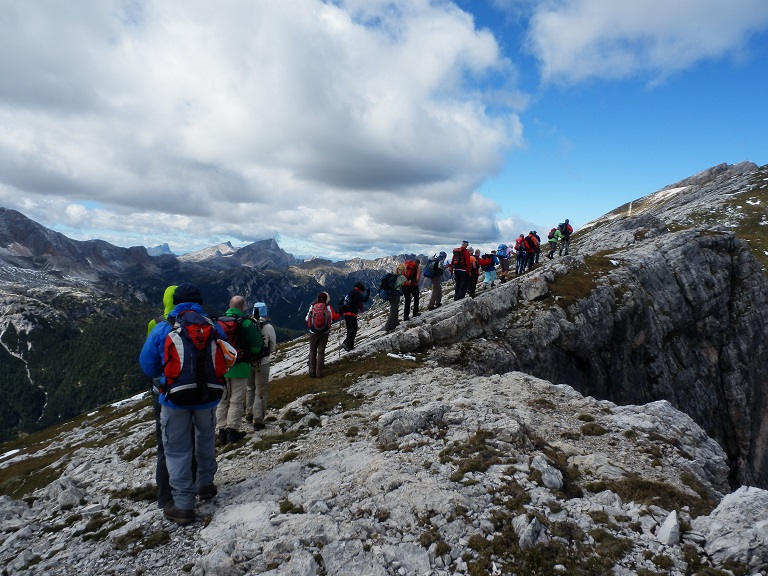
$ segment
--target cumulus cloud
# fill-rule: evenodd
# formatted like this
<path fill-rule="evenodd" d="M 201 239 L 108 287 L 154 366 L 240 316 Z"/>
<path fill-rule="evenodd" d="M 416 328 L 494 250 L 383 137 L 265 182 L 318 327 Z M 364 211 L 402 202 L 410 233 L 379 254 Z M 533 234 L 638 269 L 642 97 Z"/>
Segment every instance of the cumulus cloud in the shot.
<path fill-rule="evenodd" d="M 528 36 L 528 47 L 540 62 L 544 82 L 578 82 L 593 78 L 614 79 L 640 74 L 657 82 L 702 60 L 719 58 L 740 53 L 752 33 L 765 28 L 768 23 L 768 4 L 763 0 L 735 0 L 728 2 L 716 0 L 591 0 L 550 0 L 538 3 L 533 9 Z"/>
<path fill-rule="evenodd" d="M 15 81 L 0 83 L 0 203 L 18 208 L 23 196 L 29 216 L 49 225 L 56 223 L 86 232 L 104 225 L 103 239 L 122 238 L 121 244 L 169 241 L 175 250 L 203 247 L 217 237 L 245 242 L 271 236 L 299 237 L 318 249 L 319 255 L 382 245 L 430 244 L 471 232 L 488 239 L 499 232 L 493 216 L 499 207 L 474 192 L 485 177 L 500 168 L 506 151 L 522 144 L 522 125 L 513 109 L 487 106 L 486 95 L 469 86 L 468 80 L 512 68 L 489 31 L 476 29 L 470 16 L 451 4 L 416 0 L 342 0 L 334 3 L 311 0 L 205 2 L 201 0 L 168 1 L 88 0 L 69 6 L 53 0 L 5 3 L 0 8 L 0 74 Z M 462 219 L 436 217 L 432 214 L 462 214 Z"/>

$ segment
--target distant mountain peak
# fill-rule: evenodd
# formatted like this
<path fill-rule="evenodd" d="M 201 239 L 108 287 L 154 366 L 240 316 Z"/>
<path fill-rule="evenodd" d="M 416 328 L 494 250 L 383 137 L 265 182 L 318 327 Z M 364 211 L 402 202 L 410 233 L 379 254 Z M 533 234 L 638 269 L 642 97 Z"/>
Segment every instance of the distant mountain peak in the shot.
<path fill-rule="evenodd" d="M 213 258 L 230 256 L 237 252 L 236 248 L 232 246 L 231 242 L 228 241 L 223 243 L 180 256 L 179 259 L 186 262 L 199 262 Z"/>
<path fill-rule="evenodd" d="M 162 244 L 154 247 L 147 248 L 147 253 L 151 256 L 170 255 L 174 255 L 167 243 Z"/>

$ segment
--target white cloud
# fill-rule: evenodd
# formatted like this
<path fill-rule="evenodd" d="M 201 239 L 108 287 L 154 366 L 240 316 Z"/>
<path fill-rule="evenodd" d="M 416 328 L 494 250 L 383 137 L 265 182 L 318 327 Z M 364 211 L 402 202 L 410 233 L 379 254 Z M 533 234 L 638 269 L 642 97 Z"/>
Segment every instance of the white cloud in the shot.
<path fill-rule="evenodd" d="M 657 81 L 703 60 L 720 58 L 736 54 L 743 49 L 750 35 L 768 26 L 768 3 L 762 0 L 648 0 L 548 0 L 540 2 L 534 9 L 529 32 L 529 48 L 540 62 L 543 79 L 548 82 L 577 82 L 593 78 L 623 78 L 640 73 Z"/>
<path fill-rule="evenodd" d="M 281 234 L 310 241 L 321 251 L 344 253 L 344 246 L 404 245 L 427 236 L 460 236 L 473 227 L 487 237 L 497 232 L 493 203 L 471 196 L 482 179 L 500 168 L 506 150 L 522 145 L 522 126 L 513 110 L 489 113 L 484 95 L 468 85 L 467 79 L 510 68 L 489 31 L 476 31 L 470 17 L 451 4 L 418 0 L 322 2 L 318 0 L 233 0 L 229 2 L 84 0 L 75 4 L 38 0 L 0 4 L 0 74 L 15 81 L 0 82 L 0 204 L 21 209 L 20 197 L 36 208 L 25 214 L 48 225 L 56 222 L 86 230 L 107 226 L 100 238 L 124 238 L 121 244 L 162 242 L 197 242 L 189 250 L 207 245 L 214 236 L 247 241 Z M 468 219 L 449 230 L 440 219 L 417 219 L 417 213 L 465 213 Z"/>

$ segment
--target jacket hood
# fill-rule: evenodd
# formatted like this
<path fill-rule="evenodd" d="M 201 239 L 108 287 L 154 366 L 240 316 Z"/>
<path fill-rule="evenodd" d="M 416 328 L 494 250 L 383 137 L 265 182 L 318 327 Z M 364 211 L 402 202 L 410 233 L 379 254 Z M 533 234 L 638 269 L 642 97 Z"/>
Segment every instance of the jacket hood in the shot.
<path fill-rule="evenodd" d="M 164 313 L 164 317 L 168 317 L 169 313 L 174 309 L 173 298 L 174 293 L 177 287 L 176 285 L 171 285 L 166 288 L 163 297 Z"/>

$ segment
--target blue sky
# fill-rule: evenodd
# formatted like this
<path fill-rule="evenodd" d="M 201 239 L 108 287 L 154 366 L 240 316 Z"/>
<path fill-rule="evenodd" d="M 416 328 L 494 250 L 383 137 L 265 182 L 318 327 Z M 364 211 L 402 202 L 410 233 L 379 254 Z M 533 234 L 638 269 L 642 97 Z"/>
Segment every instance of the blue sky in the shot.
<path fill-rule="evenodd" d="M 465 238 L 478 248 L 495 246 L 533 228 L 543 232 L 567 217 L 577 228 L 616 207 L 720 163 L 767 162 L 765 96 L 768 80 L 768 3 L 763 0 L 493 0 L 486 1 L 370 0 L 234 0 L 214 4 L 200 0 L 85 0 L 68 6 L 54 0 L 0 1 L 0 203 L 75 239 L 99 238 L 121 246 L 169 244 L 178 254 L 230 240 L 236 247 L 270 236 L 295 255 L 346 258 L 448 249 Z"/>

